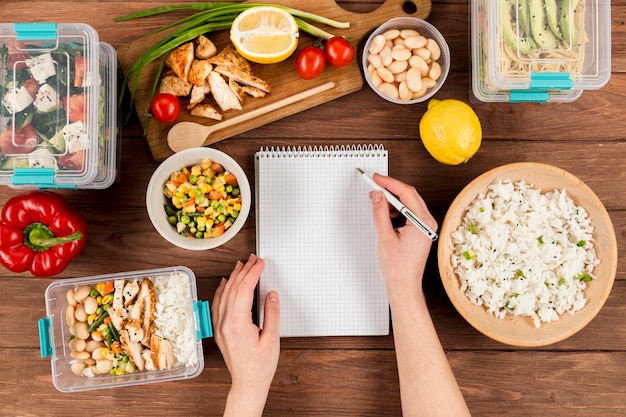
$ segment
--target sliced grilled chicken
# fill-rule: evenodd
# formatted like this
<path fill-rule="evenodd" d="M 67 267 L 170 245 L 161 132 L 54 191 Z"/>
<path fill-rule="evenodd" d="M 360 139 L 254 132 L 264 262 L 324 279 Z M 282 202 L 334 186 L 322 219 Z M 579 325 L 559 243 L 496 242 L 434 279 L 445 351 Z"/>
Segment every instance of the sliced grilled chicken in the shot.
<path fill-rule="evenodd" d="M 229 86 L 222 76 L 214 71 L 209 74 L 209 82 L 212 94 L 216 102 L 223 111 L 233 110 L 241 110 L 242 108 L 241 103 L 236 95 Z"/>
<path fill-rule="evenodd" d="M 143 300 L 143 311 L 141 324 L 144 334 L 141 343 L 146 346 L 150 346 L 150 339 L 154 331 L 154 323 L 156 308 L 156 298 L 153 289 L 153 282 L 148 278 L 144 278 L 141 283 L 140 291 L 137 298 Z"/>
<path fill-rule="evenodd" d="M 139 371 L 144 371 L 144 360 L 142 355 L 143 347 L 140 342 L 135 342 L 131 341 L 128 331 L 129 330 L 123 329 L 119 332 L 120 342 L 124 351 L 130 358 L 133 362 Z"/>
<path fill-rule="evenodd" d="M 243 71 L 241 69 L 234 66 L 219 65 L 213 68 L 212 74 L 216 72 L 234 80 L 240 84 L 254 87 L 266 92 L 266 93 L 270 93 L 270 86 L 263 80 L 253 75 L 249 72 Z"/>
<path fill-rule="evenodd" d="M 220 121 L 222 120 L 222 116 L 217 109 L 210 104 L 205 103 L 201 103 L 193 107 L 190 111 L 191 115 L 203 117 Z"/>
<path fill-rule="evenodd" d="M 188 81 L 188 77 L 191 66 L 195 57 L 194 52 L 194 46 L 193 42 L 188 42 L 171 51 L 166 58 L 165 64 L 173 70 L 176 75 L 184 81 Z"/>
<path fill-rule="evenodd" d="M 156 367 L 160 370 L 168 369 L 167 370 L 172 368 L 175 361 L 173 350 L 171 343 L 167 340 L 160 337 L 154 334 L 151 339 L 150 349 L 152 352 L 152 360 Z"/>

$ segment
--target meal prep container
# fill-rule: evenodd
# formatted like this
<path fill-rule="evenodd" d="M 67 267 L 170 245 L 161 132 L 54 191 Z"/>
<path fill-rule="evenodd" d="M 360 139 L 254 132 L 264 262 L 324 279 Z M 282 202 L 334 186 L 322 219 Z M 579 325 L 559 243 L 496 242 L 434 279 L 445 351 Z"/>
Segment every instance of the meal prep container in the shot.
<path fill-rule="evenodd" d="M 0 24 L 0 135 L 3 139 L 0 143 L 0 184 L 18 188 L 50 188 L 101 189 L 109 187 L 116 180 L 119 155 L 118 143 L 117 78 L 117 56 L 114 48 L 99 40 L 97 32 L 87 24 L 29 23 Z M 23 138 L 34 138 L 36 145 L 29 141 Z M 63 105 L 69 96 L 69 105 Z"/>
<path fill-rule="evenodd" d="M 204 365 L 202 339 L 212 337 L 211 319 L 208 301 L 198 301 L 195 275 L 189 268 L 182 266 L 136 271 L 107 275 L 58 280 L 48 286 L 45 293 L 46 317 L 39 320 L 39 330 L 41 357 L 51 357 L 51 367 L 54 386 L 61 392 L 74 392 L 107 388 L 115 388 L 143 384 L 195 378 L 203 371 Z M 71 371 L 71 350 L 68 343 L 71 334 L 65 316 L 68 305 L 67 292 L 82 285 L 94 285 L 98 283 L 119 279 L 132 280 L 136 279 L 140 281 L 145 277 L 152 279 L 159 276 L 165 276 L 179 273 L 189 280 L 189 299 L 193 309 L 196 336 L 195 351 L 197 360 L 195 365 L 188 367 L 179 363 L 170 370 L 144 371 L 115 376 L 108 374 L 96 375 L 92 377 L 78 376 Z"/>
<path fill-rule="evenodd" d="M 472 65 L 472 91 L 477 100 L 489 102 L 540 102 L 557 101 L 570 102 L 579 98 L 584 90 L 599 89 L 607 83 L 611 76 L 610 4 L 601 0 L 581 0 L 576 12 L 568 13 L 562 9 L 570 4 L 568 0 L 556 1 L 556 10 L 550 10 L 550 14 L 556 18 L 556 23 L 551 19 L 553 30 L 544 11 L 544 0 L 472 0 L 471 11 Z M 558 32 L 560 39 L 553 34 Z"/>

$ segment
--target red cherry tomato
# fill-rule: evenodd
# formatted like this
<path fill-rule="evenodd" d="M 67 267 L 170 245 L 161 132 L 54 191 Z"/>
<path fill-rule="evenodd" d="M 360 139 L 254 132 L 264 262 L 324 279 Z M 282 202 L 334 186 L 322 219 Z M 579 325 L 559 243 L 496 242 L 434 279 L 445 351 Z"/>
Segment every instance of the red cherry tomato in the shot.
<path fill-rule="evenodd" d="M 166 123 L 173 123 L 178 117 L 181 110 L 181 106 L 177 97 L 168 93 L 158 93 L 153 99 L 151 103 L 151 108 L 152 114 L 159 122 Z"/>
<path fill-rule="evenodd" d="M 341 67 L 349 64 L 355 56 L 355 47 L 343 37 L 332 37 L 326 42 L 325 49 L 325 54 L 327 62 L 331 65 L 337 67 Z"/>
<path fill-rule="evenodd" d="M 29 124 L 20 129 L 16 127 L 13 135 L 13 130 L 10 126 L 5 129 L 0 136 L 0 150 L 4 155 L 17 154 L 23 154 L 32 152 L 35 148 L 38 141 L 37 132 L 31 124 Z"/>
<path fill-rule="evenodd" d="M 87 100 L 85 92 L 80 94 L 76 94 L 68 97 L 67 96 L 63 98 L 64 108 L 69 111 L 69 119 L 72 123 L 80 121 L 84 122 L 86 121 L 85 108 L 85 103 Z"/>
<path fill-rule="evenodd" d="M 296 61 L 296 69 L 301 78 L 309 80 L 314 78 L 321 74 L 325 66 L 326 57 L 323 50 L 314 45 L 310 45 L 301 50 L 297 56 Z"/>

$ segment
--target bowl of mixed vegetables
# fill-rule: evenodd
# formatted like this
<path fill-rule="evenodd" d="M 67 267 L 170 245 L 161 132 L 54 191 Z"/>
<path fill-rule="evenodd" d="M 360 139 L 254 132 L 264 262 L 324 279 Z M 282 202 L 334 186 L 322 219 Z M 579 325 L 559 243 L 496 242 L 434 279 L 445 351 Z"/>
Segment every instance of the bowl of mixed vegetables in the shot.
<path fill-rule="evenodd" d="M 220 246 L 234 237 L 242 228 L 250 211 L 251 201 L 251 192 L 249 183 L 244 171 L 236 161 L 226 154 L 216 149 L 201 147 L 188 149 L 173 155 L 161 163 L 151 178 L 147 188 L 146 203 L 150 220 L 159 234 L 169 242 L 181 248 L 192 250 L 207 250 Z"/>

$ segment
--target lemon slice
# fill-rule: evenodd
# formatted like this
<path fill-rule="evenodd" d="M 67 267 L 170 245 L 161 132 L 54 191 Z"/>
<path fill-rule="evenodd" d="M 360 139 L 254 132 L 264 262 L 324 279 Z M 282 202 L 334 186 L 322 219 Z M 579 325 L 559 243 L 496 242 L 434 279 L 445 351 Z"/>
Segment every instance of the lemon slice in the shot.
<path fill-rule="evenodd" d="M 283 9 L 270 6 L 256 6 L 246 10 L 236 17 L 231 27 L 230 36 L 232 42 L 239 53 L 250 61 L 265 64 L 281 62 L 289 57 L 296 49 L 298 42 L 298 26 L 292 15 Z"/>

